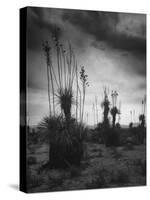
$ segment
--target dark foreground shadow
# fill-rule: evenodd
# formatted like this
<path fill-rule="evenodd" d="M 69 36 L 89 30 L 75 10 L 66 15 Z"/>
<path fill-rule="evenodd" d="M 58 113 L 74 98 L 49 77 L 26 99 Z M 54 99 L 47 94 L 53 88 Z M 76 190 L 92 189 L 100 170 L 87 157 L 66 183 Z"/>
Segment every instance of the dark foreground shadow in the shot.
<path fill-rule="evenodd" d="M 19 191 L 19 185 L 17 184 L 9 184 L 9 187 L 15 190 Z"/>

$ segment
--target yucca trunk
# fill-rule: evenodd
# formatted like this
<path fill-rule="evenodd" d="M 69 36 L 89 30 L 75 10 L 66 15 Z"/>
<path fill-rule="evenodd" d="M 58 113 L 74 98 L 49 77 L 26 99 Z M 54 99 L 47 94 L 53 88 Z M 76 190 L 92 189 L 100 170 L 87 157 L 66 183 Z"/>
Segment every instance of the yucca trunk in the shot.
<path fill-rule="evenodd" d="M 110 103 L 108 99 L 107 100 L 107 96 L 105 96 L 104 101 L 102 104 L 104 108 L 103 116 L 104 114 L 103 121 L 104 127 L 107 128 L 109 124 L 109 121 L 108 116 L 110 108 L 109 107 Z"/>
<path fill-rule="evenodd" d="M 114 107 L 111 109 L 112 121 L 112 127 L 114 128 L 115 127 L 116 117 L 116 116 L 119 112 L 117 108 L 118 107 Z"/>
<path fill-rule="evenodd" d="M 66 103 L 61 105 L 61 107 L 64 113 L 66 121 L 68 122 L 71 118 L 71 103 L 70 102 L 66 102 Z"/>
<path fill-rule="evenodd" d="M 116 118 L 116 114 L 115 112 L 112 116 L 112 125 L 114 129 L 115 126 Z"/>

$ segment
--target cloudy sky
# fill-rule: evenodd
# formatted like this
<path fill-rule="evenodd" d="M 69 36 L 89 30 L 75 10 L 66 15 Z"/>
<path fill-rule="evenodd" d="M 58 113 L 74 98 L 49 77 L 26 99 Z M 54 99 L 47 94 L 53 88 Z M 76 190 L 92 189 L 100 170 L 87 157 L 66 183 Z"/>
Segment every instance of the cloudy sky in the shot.
<path fill-rule="evenodd" d="M 90 86 L 87 89 L 85 107 L 85 117 L 88 112 L 88 124 L 94 124 L 94 117 L 92 107 L 96 95 L 98 99 L 98 114 L 99 120 L 102 120 L 102 113 L 103 111 L 100 105 L 103 98 L 103 87 L 107 86 L 110 92 L 109 97 L 111 102 L 111 90 L 117 90 L 119 94 L 117 103 L 121 102 L 121 124 L 129 124 L 131 118 L 130 115 L 130 111 L 135 111 L 135 121 L 138 121 L 138 116 L 141 112 L 141 102 L 146 90 L 146 15 L 142 14 L 119 13 L 109 12 L 86 11 L 76 10 L 41 8 L 33 8 L 27 8 L 27 53 L 28 75 L 28 113 L 30 121 L 30 125 L 36 125 L 42 118 L 48 114 L 47 80 L 45 58 L 42 49 L 42 42 L 46 40 L 51 41 L 52 30 L 56 24 L 60 29 L 60 41 L 65 45 L 67 45 L 68 41 L 71 42 L 73 48 L 78 62 L 78 67 L 85 66 Z"/>

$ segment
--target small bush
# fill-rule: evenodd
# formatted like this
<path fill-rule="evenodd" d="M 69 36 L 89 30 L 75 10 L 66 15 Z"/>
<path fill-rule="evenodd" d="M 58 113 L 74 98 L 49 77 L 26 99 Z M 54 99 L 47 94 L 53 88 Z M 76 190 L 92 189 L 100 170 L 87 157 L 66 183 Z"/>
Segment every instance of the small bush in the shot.
<path fill-rule="evenodd" d="M 29 170 L 27 174 L 27 185 L 28 189 L 30 189 L 36 187 L 41 186 L 43 182 L 43 178 L 40 176 L 36 174 L 37 175 L 33 175 L 31 171 Z"/>
<path fill-rule="evenodd" d="M 146 137 L 146 128 L 142 128 L 140 125 L 139 127 L 135 127 L 131 129 L 131 132 L 134 137 L 134 143 L 138 145 L 143 144 Z"/>
<path fill-rule="evenodd" d="M 136 171 L 143 176 L 146 176 L 146 160 L 142 161 L 141 159 L 136 159 L 133 164 L 136 166 Z"/>
<path fill-rule="evenodd" d="M 123 171 L 119 170 L 118 173 L 117 182 L 121 184 L 125 184 L 129 182 L 129 177 L 127 173 Z"/>
<path fill-rule="evenodd" d="M 113 158 L 118 159 L 122 156 L 121 152 L 117 151 L 118 150 L 114 147 L 112 154 L 113 154 Z"/>
<path fill-rule="evenodd" d="M 88 189 L 101 188 L 107 187 L 108 183 L 107 180 L 108 172 L 103 168 L 101 169 L 95 170 L 95 171 L 91 180 L 91 181 L 86 184 L 86 188 Z"/>
<path fill-rule="evenodd" d="M 130 150 L 134 150 L 134 145 L 132 143 L 128 143 L 126 144 L 124 149 L 127 150 L 132 151 Z"/>
<path fill-rule="evenodd" d="M 33 165 L 37 163 L 36 158 L 31 156 L 29 158 L 28 156 L 27 163 L 29 165 Z"/>
<path fill-rule="evenodd" d="M 48 184 L 50 187 L 51 188 L 59 186 L 63 183 L 65 176 L 64 172 L 63 172 L 56 170 L 52 170 L 48 175 Z"/>
<path fill-rule="evenodd" d="M 108 128 L 110 129 L 106 129 L 104 132 L 105 138 L 105 144 L 107 147 L 112 146 L 119 146 L 120 144 L 120 138 L 118 129 L 114 128 Z"/>
<path fill-rule="evenodd" d="M 70 177 L 73 178 L 79 176 L 81 173 L 81 169 L 79 167 L 71 166 L 70 171 Z"/>
<path fill-rule="evenodd" d="M 103 188 L 106 187 L 106 183 L 104 175 L 100 174 L 102 175 L 92 178 L 92 180 L 90 182 L 86 183 L 86 188 L 89 189 Z"/>
<path fill-rule="evenodd" d="M 119 185 L 119 186 L 129 183 L 129 176 L 127 171 L 123 170 L 117 170 L 116 172 L 112 172 L 111 179 L 111 181 L 109 182 L 114 183 Z"/>

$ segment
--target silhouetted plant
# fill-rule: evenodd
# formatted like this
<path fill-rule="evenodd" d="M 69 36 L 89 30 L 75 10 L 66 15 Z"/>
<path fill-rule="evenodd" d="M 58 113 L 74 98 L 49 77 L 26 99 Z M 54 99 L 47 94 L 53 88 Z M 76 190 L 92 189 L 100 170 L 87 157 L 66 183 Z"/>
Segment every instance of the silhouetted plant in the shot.
<path fill-rule="evenodd" d="M 119 122 L 117 123 L 116 124 L 116 128 L 119 128 L 120 130 L 121 126 Z"/>
<path fill-rule="evenodd" d="M 119 114 L 119 111 L 117 107 L 116 106 L 112 108 L 110 112 L 112 116 L 112 126 L 114 129 L 116 120 L 116 115 Z"/>
<path fill-rule="evenodd" d="M 133 127 L 133 123 L 131 121 L 129 124 L 129 128 L 132 129 Z"/>
<path fill-rule="evenodd" d="M 78 69 L 75 54 L 72 47 L 68 41 L 68 47 L 69 48 L 65 49 L 59 38 L 60 28 L 56 27 L 55 26 L 52 37 L 53 40 L 50 42 L 47 41 L 43 43 L 43 49 L 45 54 L 47 67 L 48 94 L 49 108 L 49 116 L 43 119 L 39 126 L 41 130 L 45 129 L 49 138 L 49 162 L 51 163 L 51 167 L 64 167 L 79 163 L 83 153 L 83 138 L 84 128 L 82 124 L 83 120 L 85 99 L 86 87 L 89 86 L 87 79 L 88 76 L 85 73 L 84 67 L 81 67 L 80 76 L 82 87 L 81 91 L 78 80 Z M 56 102 L 60 107 L 60 111 L 61 115 L 57 117 L 55 111 Z M 72 107 L 74 104 L 76 107 L 76 119 L 72 119 Z M 52 54 L 56 57 L 56 68 L 54 65 Z M 78 113 L 80 113 L 80 121 L 78 124 Z M 74 83 L 75 77 L 77 82 L 76 84 Z M 76 85 L 76 90 L 73 90 L 75 85 Z M 52 103 L 53 107 L 51 105 L 51 101 L 52 99 Z M 53 97 L 51 98 L 51 92 Z M 80 109 L 80 112 L 77 110 Z"/>
<path fill-rule="evenodd" d="M 117 114 L 120 114 L 120 112 L 116 105 L 117 103 L 117 99 L 118 93 L 116 91 L 112 91 L 112 95 L 111 93 L 112 99 L 112 107 L 110 111 L 110 112 L 112 116 L 112 127 L 114 128 L 115 127 L 116 117 Z"/>
<path fill-rule="evenodd" d="M 86 87 L 89 87 L 88 79 L 88 75 L 86 73 L 85 75 L 85 70 L 83 65 L 81 68 L 80 74 L 80 78 L 82 85 L 83 96 L 82 99 L 82 110 L 81 119 L 81 123 L 83 120 L 84 111 L 85 97 Z"/>
<path fill-rule="evenodd" d="M 145 116 L 146 115 L 142 114 L 139 116 L 139 120 L 141 124 L 140 124 L 143 129 L 145 126 Z"/>
<path fill-rule="evenodd" d="M 110 108 L 109 105 L 110 107 L 110 103 L 108 99 L 108 95 L 105 87 L 104 92 L 104 99 L 101 105 L 104 109 L 103 115 L 104 117 L 103 118 L 103 122 L 104 128 L 110 127 L 109 126 L 109 121 L 108 116 Z"/>
<path fill-rule="evenodd" d="M 62 116 L 57 116 L 59 117 L 54 116 L 56 117 L 45 117 L 42 122 L 38 126 L 40 130 L 47 132 L 49 136 L 49 163 L 51 168 L 64 168 L 69 167 L 72 165 L 79 165 L 81 159 L 83 155 L 83 141 L 85 132 L 84 131 L 84 127 L 76 122 L 75 120 L 71 118 L 70 120 L 70 124 L 69 128 L 68 125 L 66 121 Z"/>

